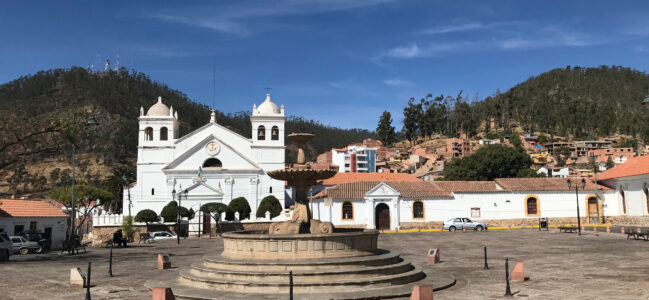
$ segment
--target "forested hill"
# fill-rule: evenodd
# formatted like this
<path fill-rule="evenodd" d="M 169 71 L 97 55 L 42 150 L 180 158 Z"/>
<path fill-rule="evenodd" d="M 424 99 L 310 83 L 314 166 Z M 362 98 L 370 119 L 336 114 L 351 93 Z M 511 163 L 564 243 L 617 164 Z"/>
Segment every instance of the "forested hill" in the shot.
<path fill-rule="evenodd" d="M 30 164 L 30 160 L 45 156 L 58 156 L 69 153 L 64 135 L 69 134 L 71 119 L 76 120 L 76 125 L 70 128 L 80 128 L 79 120 L 94 115 L 101 125 L 91 129 L 75 130 L 75 136 L 88 142 L 86 147 L 79 147 L 81 152 L 85 151 L 106 157 L 106 164 L 133 163 L 137 152 L 138 117 L 140 107 L 147 109 L 155 102 L 158 96 L 162 96 L 166 105 L 172 106 L 179 114 L 181 136 L 209 122 L 210 112 L 208 106 L 191 101 L 185 94 L 153 80 L 144 74 L 124 69 L 105 72 L 92 72 L 83 68 L 72 68 L 43 71 L 0 85 L 0 134 L 0 171 L 5 171 L 17 164 Z M 286 124 L 286 133 L 297 132 L 309 132 L 318 135 L 311 144 L 312 148 L 307 154 L 314 158 L 316 154 L 370 137 L 375 134 L 366 130 L 336 128 L 298 117 L 289 117 Z M 217 110 L 217 122 L 246 137 L 252 135 L 248 112 L 226 114 Z M 296 155 L 289 150 L 289 161 Z M 258 103 L 264 99 L 261 94 Z M 250 108 L 255 101 L 251 99 Z"/>
<path fill-rule="evenodd" d="M 601 66 L 597 68 L 568 67 L 559 69 L 554 69 L 531 78 L 513 87 L 504 93 L 498 92 L 494 95 L 483 99 L 470 99 L 461 93 L 456 96 L 428 94 L 418 101 L 412 97 L 403 111 L 404 136 L 412 142 L 418 137 L 425 139 L 435 134 L 458 137 L 465 133 L 468 137 L 474 137 L 480 134 L 495 137 L 516 132 L 523 133 L 539 133 L 575 139 L 592 139 L 620 134 L 647 141 L 649 137 L 649 122 L 646 117 L 649 112 L 649 104 L 645 107 L 641 103 L 649 91 L 649 75 L 633 69 L 616 66 Z"/>
<path fill-rule="evenodd" d="M 642 137 L 648 137 L 649 123 L 646 118 L 649 108 L 641 105 L 641 101 L 646 97 L 649 90 L 649 76 L 643 72 L 619 66 L 604 66 L 593 68 L 569 67 L 552 70 L 531 78 L 515 86 L 503 94 L 497 94 L 476 104 L 477 113 L 485 120 L 491 116 L 507 125 L 514 121 L 518 122 L 525 132 L 539 131 L 563 136 L 570 135 L 580 138 L 593 138 L 612 135 L 617 133 Z"/>

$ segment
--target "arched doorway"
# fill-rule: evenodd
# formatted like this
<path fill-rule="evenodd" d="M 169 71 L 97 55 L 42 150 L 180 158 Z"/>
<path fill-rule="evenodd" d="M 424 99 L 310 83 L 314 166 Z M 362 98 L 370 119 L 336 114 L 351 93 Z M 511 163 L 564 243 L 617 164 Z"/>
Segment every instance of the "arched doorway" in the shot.
<path fill-rule="evenodd" d="M 382 230 L 389 230 L 390 228 L 390 215 L 389 206 L 384 203 L 380 203 L 376 206 L 375 211 L 375 223 L 377 229 Z"/>
<path fill-rule="evenodd" d="M 588 198 L 587 202 L 588 208 L 587 206 L 588 212 L 589 222 L 590 224 L 594 224 L 599 223 L 599 211 L 598 202 L 595 196 L 592 196 Z"/>

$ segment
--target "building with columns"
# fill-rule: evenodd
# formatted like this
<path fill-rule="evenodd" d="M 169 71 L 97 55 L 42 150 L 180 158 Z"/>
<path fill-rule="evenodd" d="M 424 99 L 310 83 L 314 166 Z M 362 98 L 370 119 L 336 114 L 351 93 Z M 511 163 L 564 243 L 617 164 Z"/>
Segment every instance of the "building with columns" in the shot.
<path fill-rule="evenodd" d="M 252 126 L 252 139 L 244 137 L 219 124 L 213 109 L 208 123 L 181 138 L 179 134 L 179 121 L 178 112 L 164 104 L 161 97 L 145 114 L 143 108 L 140 109 L 136 184 L 123 194 L 130 193 L 131 214 L 136 215 L 140 210 L 151 209 L 159 214 L 164 206 L 172 200 L 173 191 L 182 192 L 182 206 L 198 211 L 201 204 L 212 202 L 229 203 L 233 198 L 242 197 L 247 199 L 252 210 L 252 217 L 262 199 L 269 195 L 274 195 L 284 206 L 285 198 L 285 182 L 272 179 L 265 172 L 285 168 L 285 153 L 284 128 L 286 119 L 283 105 L 280 109 L 267 94 L 265 101 L 258 106 L 254 104 L 250 119 Z M 125 215 L 129 213 L 129 198 L 124 196 L 123 211 Z"/>

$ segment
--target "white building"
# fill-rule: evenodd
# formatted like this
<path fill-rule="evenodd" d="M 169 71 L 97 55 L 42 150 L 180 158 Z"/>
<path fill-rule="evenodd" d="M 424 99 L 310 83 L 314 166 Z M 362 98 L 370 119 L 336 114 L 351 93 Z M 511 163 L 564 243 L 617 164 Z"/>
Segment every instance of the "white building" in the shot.
<path fill-rule="evenodd" d="M 0 233 L 5 233 L 10 236 L 16 235 L 24 231 L 39 231 L 50 237 L 52 249 L 61 249 L 62 243 L 66 238 L 66 232 L 69 221 L 69 216 L 55 206 L 48 203 L 42 200 L 30 200 L 0 199 Z"/>
<path fill-rule="evenodd" d="M 538 225 L 538 217 L 548 217 L 555 222 L 576 223 L 577 209 L 578 203 L 583 223 L 599 223 L 624 214 L 623 208 L 624 202 L 620 200 L 613 189 L 603 185 L 596 186 L 591 179 L 586 179 L 586 185 L 582 187 L 580 177 L 572 177 L 572 189 L 569 189 L 566 178 L 504 178 L 491 181 L 464 181 L 414 182 L 349 182 L 336 185 L 317 194 L 312 204 L 313 217 L 326 221 L 331 221 L 336 227 L 350 227 L 387 229 L 432 228 L 439 228 L 442 222 L 457 217 L 465 217 L 487 222 L 488 225 L 505 222 L 514 225 Z M 574 189 L 574 185 L 578 185 L 577 196 Z"/>
<path fill-rule="evenodd" d="M 341 149 L 332 149 L 332 164 L 339 166 L 339 173 L 361 173 L 376 172 L 376 158 L 377 148 L 373 148 L 356 145 L 352 145 Z"/>
<path fill-rule="evenodd" d="M 623 164 L 614 167 L 598 175 L 600 182 L 615 190 L 615 198 L 619 203 L 621 214 L 628 216 L 645 216 L 649 214 L 649 156 L 641 156 L 630 159 Z"/>
<path fill-rule="evenodd" d="M 251 216 L 253 217 L 260 201 L 268 195 L 274 195 L 284 205 L 285 194 L 284 182 L 271 179 L 265 172 L 285 168 L 285 153 L 284 130 L 285 120 L 284 107 L 278 108 L 267 94 L 264 102 L 258 106 L 254 105 L 250 119 L 252 126 L 252 139 L 246 138 L 219 124 L 213 110 L 210 119 L 205 125 L 182 137 L 179 133 L 179 120 L 178 113 L 163 103 L 161 98 L 144 113 L 144 109 L 140 108 L 138 153 L 137 162 L 137 184 L 130 188 L 130 198 L 132 202 L 132 216 L 144 209 L 151 209 L 159 214 L 164 206 L 172 200 L 172 191 L 182 192 L 182 206 L 198 211 L 201 204 L 216 202 L 227 204 L 234 198 L 243 197 L 247 199 L 252 210 Z M 124 196 L 123 212 L 128 213 L 129 198 Z"/>

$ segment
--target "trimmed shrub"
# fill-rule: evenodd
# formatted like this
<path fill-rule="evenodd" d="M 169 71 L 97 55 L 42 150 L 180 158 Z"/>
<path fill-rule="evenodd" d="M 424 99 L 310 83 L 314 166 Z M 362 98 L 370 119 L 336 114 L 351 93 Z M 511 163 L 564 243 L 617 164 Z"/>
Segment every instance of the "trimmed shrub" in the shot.
<path fill-rule="evenodd" d="M 178 206 L 177 202 L 172 200 L 162 209 L 160 216 L 163 218 L 164 222 L 176 222 L 177 220 L 177 214 Z"/>
<path fill-rule="evenodd" d="M 132 242 L 135 231 L 133 227 L 133 217 L 131 216 L 125 216 L 122 223 L 121 227 L 123 234 L 124 238 L 128 239 L 128 240 Z"/>
<path fill-rule="evenodd" d="M 207 203 L 201 206 L 201 210 L 203 213 L 210 214 L 214 220 L 218 223 L 220 214 L 228 211 L 228 206 L 222 203 L 212 202 L 211 203 Z"/>
<path fill-rule="evenodd" d="M 239 219 L 241 220 L 250 218 L 251 209 L 248 202 L 246 198 L 242 197 L 239 197 L 234 199 L 230 202 L 228 206 L 228 210 L 226 213 L 226 220 L 230 220 L 230 221 L 234 220 L 234 216 L 235 212 L 239 212 Z"/>
<path fill-rule="evenodd" d="M 256 217 L 261 218 L 265 217 L 266 211 L 270 211 L 271 219 L 277 216 L 283 211 L 281 204 L 277 198 L 271 195 L 264 197 L 258 208 L 256 213 Z"/>
<path fill-rule="evenodd" d="M 158 222 L 159 218 L 159 217 L 153 210 L 149 209 L 144 209 L 137 213 L 135 217 L 135 222 L 142 222 L 147 224 L 150 223 Z"/>

